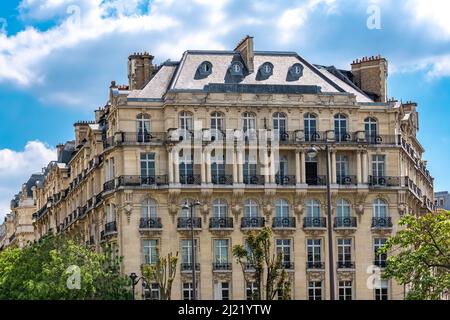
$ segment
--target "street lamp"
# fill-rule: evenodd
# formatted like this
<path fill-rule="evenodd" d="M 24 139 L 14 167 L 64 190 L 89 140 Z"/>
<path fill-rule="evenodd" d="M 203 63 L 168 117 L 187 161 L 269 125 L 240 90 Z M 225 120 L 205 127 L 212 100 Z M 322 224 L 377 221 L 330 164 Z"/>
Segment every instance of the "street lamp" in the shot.
<path fill-rule="evenodd" d="M 335 300 L 335 289 L 334 272 L 333 251 L 332 228 L 331 202 L 330 177 L 330 165 L 329 161 L 330 155 L 329 145 L 325 143 L 326 159 L 326 176 L 327 198 L 327 224 L 328 242 L 329 264 L 330 300 Z M 318 152 L 317 148 L 313 146 L 307 152 L 308 157 L 313 158 L 317 156 Z"/>
<path fill-rule="evenodd" d="M 190 203 L 186 202 L 182 207 L 183 210 L 189 210 L 190 212 L 190 218 L 191 240 L 191 244 L 192 266 L 192 289 L 193 291 L 192 300 L 196 300 L 196 259 L 194 245 L 194 225 L 193 214 L 193 210 L 195 206 L 200 206 L 201 204 L 198 200 L 196 202 Z"/>
<path fill-rule="evenodd" d="M 132 282 L 132 300 L 135 300 L 135 286 L 140 282 L 138 281 L 142 280 L 144 284 L 145 282 L 145 278 L 141 276 L 142 277 L 138 277 L 136 273 L 132 272 L 129 276 Z"/>

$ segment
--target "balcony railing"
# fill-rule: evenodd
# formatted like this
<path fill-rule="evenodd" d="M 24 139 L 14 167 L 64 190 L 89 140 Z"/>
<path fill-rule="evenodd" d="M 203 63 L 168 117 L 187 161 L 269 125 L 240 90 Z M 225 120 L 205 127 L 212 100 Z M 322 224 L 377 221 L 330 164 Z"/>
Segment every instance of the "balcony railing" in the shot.
<path fill-rule="evenodd" d="M 397 176 L 369 176 L 369 184 L 370 186 L 381 187 L 397 187 L 401 186 L 401 178 Z"/>
<path fill-rule="evenodd" d="M 318 186 L 322 186 L 326 185 L 326 177 L 324 176 L 308 176 L 307 175 L 306 180 L 307 185 Z"/>
<path fill-rule="evenodd" d="M 212 229 L 232 229 L 233 227 L 233 218 L 229 217 L 211 217 L 210 220 L 209 228 Z"/>
<path fill-rule="evenodd" d="M 356 217 L 336 217 L 334 223 L 334 227 L 337 228 L 356 228 L 357 226 L 357 222 Z"/>
<path fill-rule="evenodd" d="M 179 180 L 181 184 L 190 185 L 200 185 L 201 183 L 201 176 L 199 175 L 180 175 Z"/>
<path fill-rule="evenodd" d="M 260 228 L 264 227 L 265 223 L 265 218 L 263 217 L 243 217 L 241 221 L 241 228 Z"/>
<path fill-rule="evenodd" d="M 215 271 L 228 271 L 232 270 L 232 264 L 227 262 L 228 263 L 214 263 L 212 264 L 214 272 Z"/>
<path fill-rule="evenodd" d="M 310 261 L 309 260 L 306 264 L 306 268 L 309 269 L 324 269 L 324 262 Z"/>
<path fill-rule="evenodd" d="M 356 185 L 357 183 L 356 176 L 337 176 L 337 184 L 342 185 Z"/>
<path fill-rule="evenodd" d="M 140 220 L 139 228 L 142 229 L 161 229 L 162 227 L 161 218 L 159 217 L 141 217 Z"/>
<path fill-rule="evenodd" d="M 273 220 L 272 227 L 275 228 L 295 228 L 296 226 L 296 218 L 294 217 L 274 217 Z"/>
<path fill-rule="evenodd" d="M 392 221 L 391 217 L 373 217 L 372 220 L 372 228 L 381 228 L 379 229 L 388 228 L 392 228 Z"/>
<path fill-rule="evenodd" d="M 275 175 L 275 181 L 277 185 L 296 185 L 296 176 L 294 175 Z"/>
<path fill-rule="evenodd" d="M 282 263 L 282 267 L 285 269 L 292 270 L 294 269 L 294 262 L 287 261 L 283 261 Z"/>
<path fill-rule="evenodd" d="M 114 190 L 115 186 L 115 179 L 107 181 L 103 185 L 103 191 L 109 191 Z"/>
<path fill-rule="evenodd" d="M 355 267 L 355 263 L 352 261 L 338 261 L 337 264 L 337 268 L 340 269 L 354 269 Z"/>
<path fill-rule="evenodd" d="M 202 227 L 201 218 L 199 217 L 193 217 L 192 219 L 187 217 L 179 217 L 177 223 L 177 228 L 180 229 L 190 229 L 192 224 L 192 227 L 195 229 L 201 229 Z"/>
<path fill-rule="evenodd" d="M 102 193 L 100 193 L 96 195 L 95 198 L 95 205 L 96 205 L 102 202 L 103 198 L 102 197 Z"/>
<path fill-rule="evenodd" d="M 106 222 L 104 232 L 105 230 L 105 236 L 117 232 L 117 228 L 116 221 L 112 221 L 107 223 Z"/>
<path fill-rule="evenodd" d="M 103 140 L 103 145 L 105 149 L 117 145 L 117 146 L 125 144 L 134 144 L 151 143 L 155 143 L 160 144 L 166 141 L 166 133 L 158 133 L 150 132 L 152 133 L 140 132 L 117 132 L 114 136 L 110 137 L 105 137 Z"/>
<path fill-rule="evenodd" d="M 193 265 L 193 263 L 182 263 L 181 262 L 180 267 L 181 272 L 192 271 Z M 196 271 L 200 271 L 200 264 L 198 263 L 195 264 L 195 269 Z"/>
<path fill-rule="evenodd" d="M 243 180 L 244 180 L 244 184 L 251 185 L 264 185 L 265 183 L 265 177 L 262 175 L 244 175 Z"/>
<path fill-rule="evenodd" d="M 305 217 L 303 227 L 306 228 L 312 228 L 310 229 L 319 228 L 326 228 L 326 218 L 324 217 Z"/>
<path fill-rule="evenodd" d="M 168 179 L 167 175 L 139 176 L 141 175 L 128 175 L 124 176 L 120 176 L 118 179 L 118 186 L 131 187 L 137 187 L 156 186 L 160 186 L 167 185 L 168 183 Z"/>
<path fill-rule="evenodd" d="M 233 183 L 233 179 L 232 175 L 215 175 L 211 177 L 212 183 L 216 185 L 232 185 Z"/>

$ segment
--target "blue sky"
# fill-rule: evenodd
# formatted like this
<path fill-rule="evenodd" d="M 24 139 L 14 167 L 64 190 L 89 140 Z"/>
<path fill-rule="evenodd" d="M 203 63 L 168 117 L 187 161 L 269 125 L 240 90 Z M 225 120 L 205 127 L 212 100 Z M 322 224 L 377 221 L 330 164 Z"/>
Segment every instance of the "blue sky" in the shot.
<path fill-rule="evenodd" d="M 30 174 L 37 171 L 55 156 L 54 148 L 56 144 L 73 138 L 73 123 L 78 120 L 93 118 L 93 110 L 106 102 L 110 80 L 126 84 L 126 58 L 133 51 L 148 51 L 155 55 L 156 62 L 179 59 L 185 49 L 232 49 L 237 42 L 247 34 L 253 35 L 256 50 L 284 50 L 295 51 L 313 63 L 349 68 L 351 61 L 362 56 L 381 54 L 389 60 L 389 96 L 418 102 L 420 115 L 420 140 L 426 150 L 424 158 L 429 161 L 429 168 L 435 179 L 435 190 L 450 190 L 450 172 L 446 163 L 450 158 L 450 21 L 450 2 L 443 0 L 408 0 L 404 1 L 372 0 L 237 1 L 229 0 L 152 0 L 67 0 L 0 1 L 0 120 L 0 217 L 8 212 L 9 201 Z M 380 28 L 369 28 L 367 24 L 374 12 L 379 12 Z"/>

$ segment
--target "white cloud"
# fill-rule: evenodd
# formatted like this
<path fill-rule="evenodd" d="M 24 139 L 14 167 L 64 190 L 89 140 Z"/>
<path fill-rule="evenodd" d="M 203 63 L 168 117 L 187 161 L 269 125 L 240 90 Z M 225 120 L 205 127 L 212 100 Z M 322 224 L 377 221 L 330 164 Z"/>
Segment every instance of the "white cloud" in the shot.
<path fill-rule="evenodd" d="M 429 0 L 425 1 L 421 0 L 410 0 L 405 3 L 405 8 L 412 13 L 413 18 L 411 22 L 414 24 L 428 29 L 429 35 L 439 39 L 450 39 L 450 21 L 449 17 L 450 9 L 450 1 L 446 0 Z"/>
<path fill-rule="evenodd" d="M 22 183 L 27 181 L 31 174 L 38 172 L 51 161 L 56 159 L 56 150 L 39 141 L 29 141 L 27 143 L 22 151 L 16 151 L 9 149 L 0 149 L 0 224 L 5 214 L 9 212 L 9 204 L 14 195 L 20 191 Z"/>

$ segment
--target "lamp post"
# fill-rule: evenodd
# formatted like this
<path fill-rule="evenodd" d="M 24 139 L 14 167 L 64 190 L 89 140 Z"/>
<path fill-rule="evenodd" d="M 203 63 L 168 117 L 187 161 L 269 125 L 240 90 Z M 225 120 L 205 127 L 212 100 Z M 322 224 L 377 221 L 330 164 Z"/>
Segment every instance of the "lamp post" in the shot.
<path fill-rule="evenodd" d="M 141 276 L 142 277 L 138 277 L 136 273 L 132 272 L 129 276 L 132 282 L 132 300 L 135 300 L 135 287 L 139 282 L 141 279 L 144 283 L 145 282 L 145 278 Z"/>
<path fill-rule="evenodd" d="M 190 212 L 190 220 L 191 242 L 191 246 L 192 266 L 192 289 L 193 291 L 192 300 L 196 300 L 196 255 L 194 245 L 194 220 L 193 211 L 195 206 L 199 206 L 202 204 L 198 201 L 194 201 L 196 202 L 190 203 L 186 202 L 181 209 L 185 210 L 189 210 Z"/>
<path fill-rule="evenodd" d="M 329 145 L 325 143 L 326 159 L 326 176 L 327 198 L 327 230 L 328 238 L 329 268 L 330 296 L 330 300 L 335 300 L 335 291 L 334 268 L 333 250 L 332 227 L 331 202 L 330 176 L 330 152 Z M 314 146 L 306 152 L 309 157 L 314 157 L 318 154 L 318 150 Z"/>

